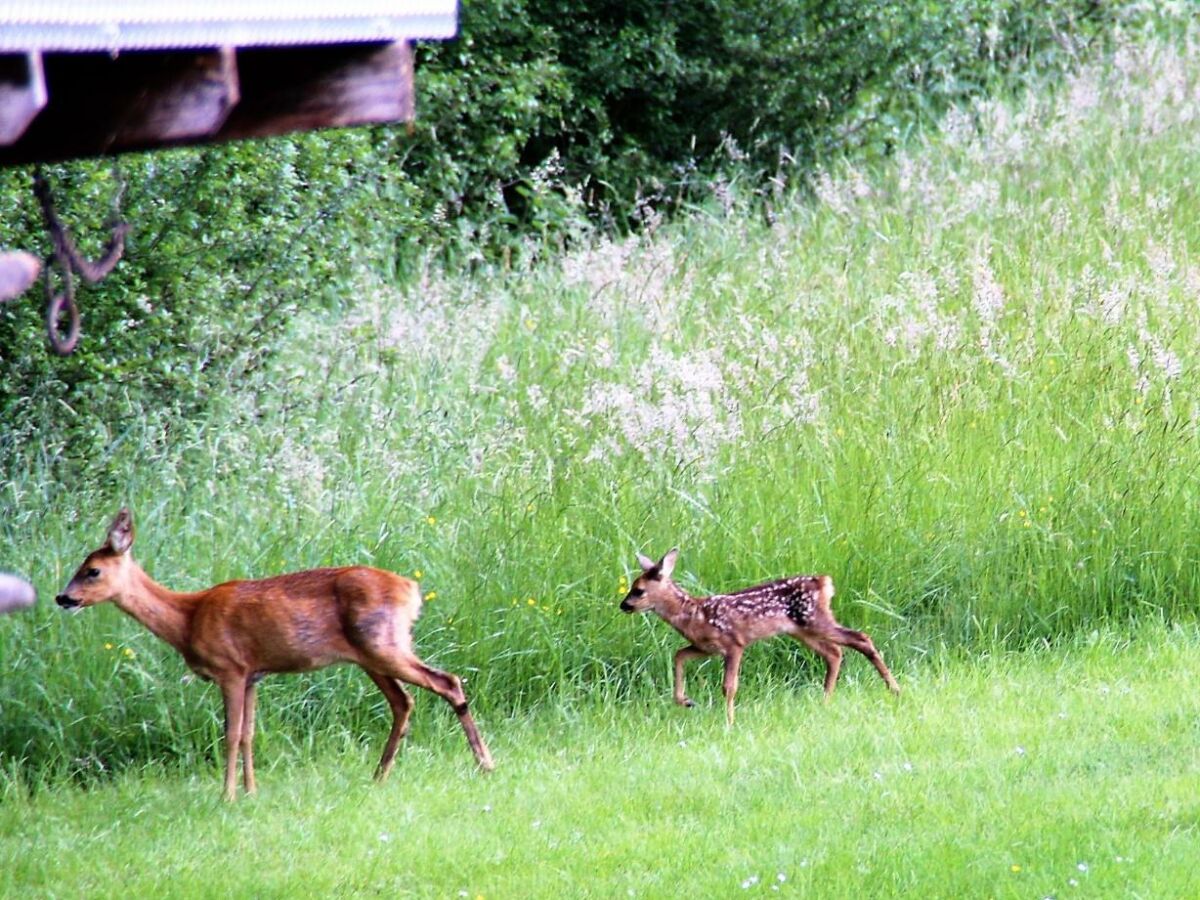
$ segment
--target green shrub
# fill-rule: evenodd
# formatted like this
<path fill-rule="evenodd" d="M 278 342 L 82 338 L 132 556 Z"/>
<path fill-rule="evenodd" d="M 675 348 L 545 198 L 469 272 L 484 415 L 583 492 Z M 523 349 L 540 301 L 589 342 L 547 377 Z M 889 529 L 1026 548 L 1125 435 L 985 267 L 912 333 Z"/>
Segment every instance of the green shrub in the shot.
<path fill-rule="evenodd" d="M 131 156 L 119 163 L 128 186 L 123 210 L 133 226 L 125 259 L 102 285 L 79 288 L 85 335 L 75 355 L 61 360 L 46 354 L 39 292 L 0 308 L 0 467 L 12 472 L 41 464 L 62 475 L 68 461 L 101 460 L 131 428 L 156 441 L 275 352 L 297 310 L 351 300 L 364 267 L 404 280 L 432 249 L 453 265 L 481 265 L 571 244 L 595 222 L 616 229 L 679 204 L 737 191 L 773 191 L 841 152 L 887 153 L 915 123 L 963 97 L 1008 85 L 1029 71 L 1066 67 L 1081 46 L 1119 19 L 1126 7 L 1085 0 L 1031 0 L 861 3 L 856 0 L 712 0 L 668 3 L 567 0 L 492 0 L 463 6 L 460 40 L 420 48 L 418 119 L 413 129 L 381 127 Z M 108 161 L 49 166 L 63 217 L 92 254 L 100 247 L 116 183 Z M 25 169 L 0 172 L 0 245 L 47 249 Z"/>

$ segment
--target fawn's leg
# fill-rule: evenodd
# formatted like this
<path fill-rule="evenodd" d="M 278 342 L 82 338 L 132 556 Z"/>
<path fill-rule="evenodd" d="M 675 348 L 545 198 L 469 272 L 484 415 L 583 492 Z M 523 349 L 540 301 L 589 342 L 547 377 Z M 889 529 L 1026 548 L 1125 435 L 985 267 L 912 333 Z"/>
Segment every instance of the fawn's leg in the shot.
<path fill-rule="evenodd" d="M 256 784 L 253 760 L 253 745 L 255 725 L 256 684 L 248 679 L 244 695 L 243 718 L 240 743 L 243 767 L 243 778 L 245 791 L 249 794 L 256 794 Z"/>
<path fill-rule="evenodd" d="M 400 742 L 408 732 L 409 720 L 413 706 L 413 699 L 403 687 L 394 679 L 367 670 L 367 674 L 381 690 L 388 702 L 393 714 L 393 724 L 374 777 L 380 781 L 385 780 L 390 772 Z"/>
<path fill-rule="evenodd" d="M 732 726 L 734 721 L 734 700 L 738 687 L 738 679 L 744 648 L 735 646 L 725 657 L 724 683 L 723 684 L 726 701 L 727 724 Z"/>
<path fill-rule="evenodd" d="M 832 694 L 838 678 L 843 657 L 843 652 L 840 646 L 830 640 L 825 640 L 812 635 L 802 633 L 794 636 L 820 656 L 825 661 L 827 668 L 824 684 L 824 692 L 827 700 Z"/>
<path fill-rule="evenodd" d="M 684 666 L 688 660 L 707 657 L 711 654 L 690 645 L 677 651 L 674 657 L 674 702 L 685 707 L 694 707 L 694 702 L 685 694 L 685 679 Z"/>
<path fill-rule="evenodd" d="M 894 693 L 899 693 L 900 689 L 871 640 L 865 633 L 838 626 L 834 638 L 837 642 L 856 650 L 868 658 L 884 680 L 890 690 Z"/>

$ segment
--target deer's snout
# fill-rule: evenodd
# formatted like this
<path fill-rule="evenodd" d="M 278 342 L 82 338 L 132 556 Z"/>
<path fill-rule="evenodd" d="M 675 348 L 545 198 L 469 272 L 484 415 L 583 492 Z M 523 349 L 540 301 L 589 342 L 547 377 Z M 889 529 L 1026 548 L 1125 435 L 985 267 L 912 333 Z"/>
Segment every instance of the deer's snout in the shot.
<path fill-rule="evenodd" d="M 627 596 L 620 604 L 621 611 L 628 613 L 634 613 L 635 609 Z"/>
<path fill-rule="evenodd" d="M 64 609 L 73 609 L 77 608 L 81 605 L 80 601 L 73 598 L 65 594 L 56 595 L 55 601 L 57 605 Z"/>

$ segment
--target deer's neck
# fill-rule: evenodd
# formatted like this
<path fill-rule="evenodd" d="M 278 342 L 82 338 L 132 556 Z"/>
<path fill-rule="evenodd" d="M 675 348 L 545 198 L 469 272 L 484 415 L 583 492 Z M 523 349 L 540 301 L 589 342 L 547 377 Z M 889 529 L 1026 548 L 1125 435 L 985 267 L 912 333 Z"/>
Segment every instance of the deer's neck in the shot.
<path fill-rule="evenodd" d="M 663 604 L 657 611 L 664 620 L 679 632 L 690 640 L 695 632 L 706 623 L 698 600 L 673 584 L 673 593 L 669 601 Z"/>
<path fill-rule="evenodd" d="M 174 592 L 157 583 L 140 568 L 135 568 L 128 588 L 114 600 L 119 609 L 138 621 L 158 637 L 182 652 L 188 641 L 192 616 L 198 594 Z"/>

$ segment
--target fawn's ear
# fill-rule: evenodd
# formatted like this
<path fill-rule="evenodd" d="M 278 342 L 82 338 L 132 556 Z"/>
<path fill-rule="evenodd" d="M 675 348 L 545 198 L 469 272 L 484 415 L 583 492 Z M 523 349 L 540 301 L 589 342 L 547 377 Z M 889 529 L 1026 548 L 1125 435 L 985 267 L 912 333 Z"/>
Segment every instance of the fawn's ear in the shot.
<path fill-rule="evenodd" d="M 113 521 L 108 530 L 107 541 L 109 548 L 114 552 L 120 554 L 127 553 L 133 544 L 135 534 L 132 516 L 128 508 L 123 507 Z"/>
<path fill-rule="evenodd" d="M 670 578 L 676 563 L 677 557 L 679 552 L 678 548 L 673 548 L 665 554 L 658 564 L 662 578 Z"/>
<path fill-rule="evenodd" d="M 637 553 L 637 559 L 639 564 L 643 570 L 643 572 L 648 572 L 654 568 L 658 564 L 642 553 Z"/>

